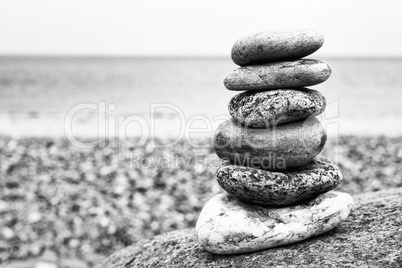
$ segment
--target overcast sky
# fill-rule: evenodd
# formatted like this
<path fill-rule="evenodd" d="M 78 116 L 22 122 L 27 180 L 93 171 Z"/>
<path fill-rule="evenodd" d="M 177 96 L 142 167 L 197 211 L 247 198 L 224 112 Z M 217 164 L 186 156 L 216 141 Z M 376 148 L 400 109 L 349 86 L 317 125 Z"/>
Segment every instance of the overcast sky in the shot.
<path fill-rule="evenodd" d="M 182 0 L 153 0 L 141 1 L 129 0 L 125 1 L 109 0 L 67 0 L 63 1 L 51 0 L 1 0 L 0 5 L 0 54 L 54 54 L 137 55 L 212 55 L 227 56 L 234 41 L 243 35 L 268 29 L 287 28 L 312 28 L 321 31 L 325 37 L 324 45 L 317 54 L 324 56 L 365 56 L 386 57 L 402 56 L 402 0 L 384 0 L 380 1 L 368 0 L 279 0 L 275 1 L 263 0 L 204 0 L 200 1 Z"/>

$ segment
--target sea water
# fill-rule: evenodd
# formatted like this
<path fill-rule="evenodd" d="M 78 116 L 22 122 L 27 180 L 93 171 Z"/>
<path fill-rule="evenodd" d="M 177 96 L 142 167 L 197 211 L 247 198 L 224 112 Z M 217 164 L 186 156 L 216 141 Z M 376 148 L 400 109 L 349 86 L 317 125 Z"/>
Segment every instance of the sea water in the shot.
<path fill-rule="evenodd" d="M 210 120 L 213 129 L 228 115 L 227 106 L 230 98 L 239 92 L 229 91 L 224 87 L 223 80 L 226 74 L 237 67 L 228 57 L 216 58 L 158 58 L 118 57 L 8 57 L 2 56 L 0 63 L 0 133 L 9 135 L 26 136 L 32 135 L 47 136 L 65 136 L 66 117 L 72 116 L 71 124 L 77 133 L 90 136 L 98 134 L 103 125 L 111 135 L 126 120 L 126 130 L 132 130 L 134 134 L 138 134 L 139 129 L 144 127 L 139 118 L 143 118 L 150 129 L 152 124 L 151 120 L 156 121 L 157 135 L 169 133 L 183 127 L 194 128 L 206 126 L 205 121 Z M 321 91 L 326 97 L 328 105 L 327 111 L 319 118 L 327 124 L 335 124 L 340 134 L 402 134 L 402 113 L 400 108 L 402 103 L 402 59 L 371 59 L 329 58 L 324 60 L 332 67 L 332 75 L 325 83 L 310 87 Z"/>

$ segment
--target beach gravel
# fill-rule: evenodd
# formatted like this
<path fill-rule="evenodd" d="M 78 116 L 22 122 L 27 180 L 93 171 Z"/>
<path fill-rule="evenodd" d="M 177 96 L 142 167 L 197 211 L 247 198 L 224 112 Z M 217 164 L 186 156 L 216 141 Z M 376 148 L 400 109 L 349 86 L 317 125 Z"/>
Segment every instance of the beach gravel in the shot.
<path fill-rule="evenodd" d="M 173 147 L 153 146 L 149 144 L 141 148 L 122 148 L 140 157 L 138 162 L 129 159 L 123 160 L 118 157 L 121 148 L 108 144 L 88 150 L 77 147 L 64 138 L 14 138 L 1 136 L 0 141 L 0 262 L 5 265 L 10 260 L 25 259 L 42 254 L 45 249 L 53 251 L 60 257 L 77 256 L 86 261 L 92 261 L 94 254 L 107 255 L 124 247 L 146 238 L 170 231 L 194 226 L 202 207 L 212 196 L 222 192 L 216 180 L 215 174 L 219 161 L 211 144 L 203 149 L 194 149 L 183 139 Z M 330 135 L 322 153 L 339 166 L 344 178 L 343 182 L 335 189 L 352 194 L 402 187 L 402 137 L 342 135 L 334 139 Z M 368 249 L 384 246 L 396 233 L 383 233 L 373 236 L 377 230 L 371 227 L 361 234 L 380 241 L 378 245 L 369 240 Z M 352 216 L 353 221 L 363 222 L 359 231 L 364 231 L 364 224 L 373 221 L 381 228 L 382 206 L 378 205 L 371 210 L 378 212 L 378 218 L 360 215 L 359 219 Z M 150 165 L 150 160 L 171 159 L 170 156 L 183 161 L 169 163 L 169 169 L 161 165 Z M 356 251 L 356 257 L 349 251 L 351 257 L 361 261 L 370 252 Z M 386 254 L 381 259 L 392 258 L 392 246 L 389 251 L 380 251 Z M 361 246 L 358 240 L 348 241 L 351 248 Z M 166 243 L 168 251 L 170 246 L 183 240 L 174 240 Z M 160 145 L 170 141 L 155 139 L 155 144 Z M 200 164 L 199 154 L 203 155 L 206 164 Z M 385 195 L 383 203 L 386 207 L 389 200 Z M 207 139 L 199 142 L 206 144 L 211 141 Z M 189 244 L 187 249 L 191 252 L 193 244 Z M 292 256 L 297 259 L 295 251 Z"/>

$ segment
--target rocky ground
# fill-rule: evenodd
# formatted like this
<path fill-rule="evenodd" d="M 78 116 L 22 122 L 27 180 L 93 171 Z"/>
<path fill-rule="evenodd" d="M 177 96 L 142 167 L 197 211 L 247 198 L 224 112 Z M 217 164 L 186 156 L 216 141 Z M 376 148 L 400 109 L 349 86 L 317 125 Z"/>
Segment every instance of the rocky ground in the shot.
<path fill-rule="evenodd" d="M 245 254 L 216 255 L 204 250 L 197 241 L 194 229 L 185 229 L 166 233 L 133 245 L 113 254 L 103 262 L 103 267 L 112 268 L 155 267 L 177 267 L 181 268 L 190 267 L 208 268 L 213 267 L 246 267 L 250 268 L 269 267 L 369 267 L 401 267 L 402 257 L 400 253 L 402 225 L 402 188 L 386 190 L 355 195 L 355 208 L 344 222 L 339 226 L 319 236 L 310 238 L 301 242 Z"/>
<path fill-rule="evenodd" d="M 109 144 L 103 147 L 99 145 L 93 149 L 80 149 L 63 139 L 30 138 L 20 139 L 0 137 L 0 263 L 6 264 L 10 260 L 29 258 L 46 254 L 54 255 L 57 260 L 79 260 L 83 268 L 97 263 L 105 256 L 136 241 L 173 230 L 194 226 L 201 208 L 210 197 L 221 191 L 215 180 L 216 156 L 211 146 L 201 149 L 195 149 L 184 141 L 170 148 L 159 146 L 136 148 L 127 148 L 126 152 L 132 157 L 123 158 L 118 148 Z M 339 164 L 344 176 L 344 183 L 336 189 L 354 194 L 402 186 L 402 137 L 385 137 L 341 136 L 338 141 L 329 140 L 323 153 Z"/>

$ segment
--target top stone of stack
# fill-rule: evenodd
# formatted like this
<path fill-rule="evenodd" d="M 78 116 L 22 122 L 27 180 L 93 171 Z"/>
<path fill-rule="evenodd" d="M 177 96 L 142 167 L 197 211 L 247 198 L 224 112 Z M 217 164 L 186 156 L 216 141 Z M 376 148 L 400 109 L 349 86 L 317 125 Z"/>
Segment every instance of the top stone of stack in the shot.
<path fill-rule="evenodd" d="M 314 30 L 308 29 L 291 29 L 293 30 L 271 31 L 265 31 L 257 34 L 245 36 L 236 41 L 232 48 L 231 55 L 233 62 L 238 65 L 243 66 L 278 61 L 299 59 L 311 54 L 319 49 L 323 45 L 324 39 L 322 34 Z"/>

